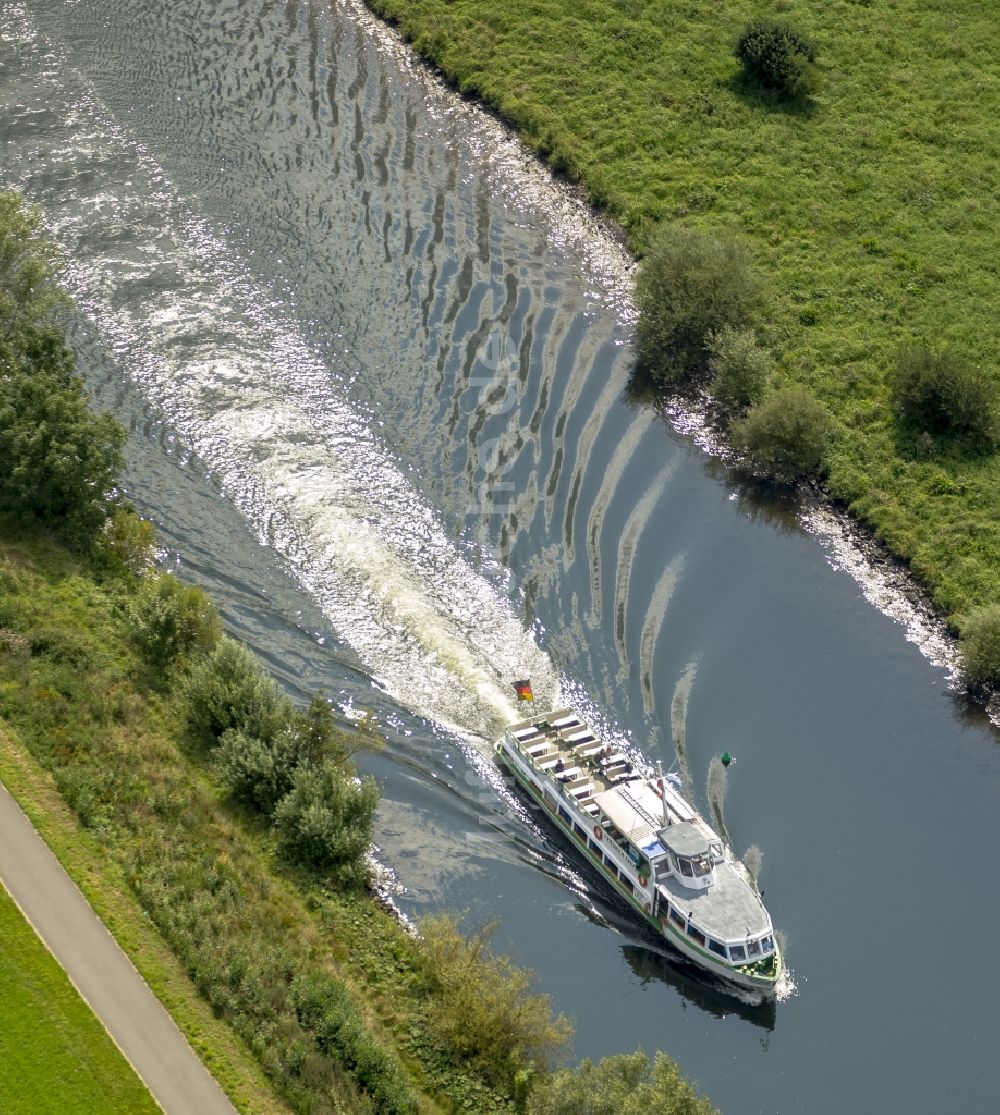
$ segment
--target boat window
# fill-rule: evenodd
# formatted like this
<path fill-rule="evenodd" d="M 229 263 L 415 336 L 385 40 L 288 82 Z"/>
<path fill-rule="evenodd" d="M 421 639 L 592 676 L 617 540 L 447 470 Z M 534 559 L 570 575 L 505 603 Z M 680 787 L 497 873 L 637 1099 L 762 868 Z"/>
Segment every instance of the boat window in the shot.
<path fill-rule="evenodd" d="M 563 806 L 559 806 L 558 812 L 560 817 L 568 824 L 571 824 L 571 818 L 569 814 Z"/>
<path fill-rule="evenodd" d="M 744 961 L 746 958 L 746 951 L 742 945 L 730 946 L 730 955 L 733 961 Z"/>
<path fill-rule="evenodd" d="M 682 914 L 675 908 L 671 907 L 669 912 L 671 920 L 683 928 L 686 926 L 686 920 Z"/>
<path fill-rule="evenodd" d="M 580 842 L 586 845 L 587 841 L 587 835 L 584 829 L 574 823 L 574 834 Z"/>
<path fill-rule="evenodd" d="M 727 956 L 726 947 L 714 939 L 708 937 L 708 946 L 711 951 L 723 957 Z"/>
<path fill-rule="evenodd" d="M 701 945 L 705 944 L 705 935 L 693 925 L 689 923 L 687 927 L 687 931 L 688 935 Z"/>
<path fill-rule="evenodd" d="M 657 880 L 661 879 L 670 875 L 671 873 L 671 866 L 668 859 L 666 857 L 655 865 L 655 872 Z"/>
<path fill-rule="evenodd" d="M 602 854 L 599 848 L 593 840 L 589 840 L 589 850 L 599 861 L 602 857 Z"/>
<path fill-rule="evenodd" d="M 693 876 L 692 867 L 690 861 L 682 857 L 679 861 L 680 870 L 682 875 L 689 878 Z"/>
<path fill-rule="evenodd" d="M 760 955 L 761 950 L 759 941 L 748 941 L 747 951 L 750 956 L 756 956 Z"/>
<path fill-rule="evenodd" d="M 774 948 L 773 939 L 769 936 L 762 939 L 761 944 L 762 951 L 766 954 L 773 952 Z"/>
<path fill-rule="evenodd" d="M 708 857 L 701 857 L 693 861 L 694 872 L 695 876 L 700 877 L 711 873 L 712 869 L 712 860 Z"/>
<path fill-rule="evenodd" d="M 618 877 L 618 868 L 609 856 L 605 855 L 604 859 L 607 870 L 616 877 Z"/>

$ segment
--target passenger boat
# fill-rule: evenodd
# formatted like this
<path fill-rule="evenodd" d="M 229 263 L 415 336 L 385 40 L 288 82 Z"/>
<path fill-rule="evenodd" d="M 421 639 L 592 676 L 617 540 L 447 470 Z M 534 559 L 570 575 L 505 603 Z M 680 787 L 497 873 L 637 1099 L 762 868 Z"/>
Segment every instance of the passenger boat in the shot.
<path fill-rule="evenodd" d="M 623 752 L 603 741 L 571 707 L 511 723 L 495 746 L 499 758 L 554 822 L 648 923 L 679 952 L 712 975 L 767 998 L 775 995 L 783 963 L 769 916 L 744 866 L 680 792 L 676 777 L 638 768 Z M 518 697 L 530 696 L 529 684 L 517 683 Z"/>

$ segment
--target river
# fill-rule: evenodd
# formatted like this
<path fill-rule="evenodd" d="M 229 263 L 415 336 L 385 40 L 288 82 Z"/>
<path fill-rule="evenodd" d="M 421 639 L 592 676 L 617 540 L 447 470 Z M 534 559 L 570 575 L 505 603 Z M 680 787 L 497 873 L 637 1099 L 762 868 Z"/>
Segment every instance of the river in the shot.
<path fill-rule="evenodd" d="M 622 257 L 486 118 L 438 87 L 353 2 L 0 0 L 0 181 L 37 201 L 64 253 L 64 274 L 82 309 L 73 336 L 91 393 L 130 428 L 126 484 L 137 507 L 156 522 L 167 562 L 211 589 L 232 631 L 251 644 L 293 693 L 322 689 L 351 715 L 372 708 L 389 737 L 388 751 L 366 762 L 385 788 L 376 839 L 408 916 L 448 907 L 499 921 L 496 942 L 539 973 L 539 986 L 577 1020 L 576 1056 L 665 1047 L 725 1112 L 991 1111 L 998 1086 L 997 979 L 985 970 L 1000 899 L 990 880 L 1000 853 L 1000 753 L 989 725 L 954 696 L 945 667 L 924 655 L 905 624 L 881 612 L 791 505 L 757 497 L 651 410 L 628 401 L 630 317 Z M 512 707 L 511 680 L 530 675 L 540 704 L 561 693 L 584 705 L 611 735 L 669 766 L 678 755 L 704 810 L 710 759 L 727 748 L 738 758 L 719 791 L 735 848 L 759 847 L 766 904 L 785 939 L 792 980 L 773 1011 L 720 996 L 659 955 L 498 778 L 489 743 Z"/>

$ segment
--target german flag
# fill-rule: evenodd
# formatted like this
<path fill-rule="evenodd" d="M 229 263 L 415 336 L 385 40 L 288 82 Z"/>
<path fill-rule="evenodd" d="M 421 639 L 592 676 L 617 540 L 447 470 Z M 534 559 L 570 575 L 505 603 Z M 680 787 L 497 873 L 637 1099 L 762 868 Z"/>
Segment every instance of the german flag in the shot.
<path fill-rule="evenodd" d="M 533 696 L 532 689 L 529 679 L 514 681 L 514 686 L 518 699 L 522 701 L 529 701 L 533 702 Z"/>

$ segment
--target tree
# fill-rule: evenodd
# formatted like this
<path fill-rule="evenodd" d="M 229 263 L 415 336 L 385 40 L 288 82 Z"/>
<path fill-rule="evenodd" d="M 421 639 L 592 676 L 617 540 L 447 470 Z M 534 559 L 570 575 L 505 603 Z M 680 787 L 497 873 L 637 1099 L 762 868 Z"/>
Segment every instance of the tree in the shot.
<path fill-rule="evenodd" d="M 567 1044 L 572 1033 L 570 1021 L 563 1015 L 553 1016 L 550 997 L 532 993 L 534 976 L 491 950 L 490 941 L 496 925 L 485 924 L 469 937 L 463 936 L 453 915 L 437 915 L 422 921 L 418 946 L 430 993 L 430 1023 L 439 1037 L 446 1041 L 458 1058 L 473 1058 L 495 1083 L 510 1089 L 519 1073 L 547 1069 Z"/>
<path fill-rule="evenodd" d="M 66 307 L 68 299 L 53 281 L 53 247 L 41 234 L 41 217 L 37 209 L 26 208 L 16 192 L 0 192 L 0 354 L 6 345 L 17 350 L 20 339 L 45 330 L 51 323 L 55 312 Z"/>
<path fill-rule="evenodd" d="M 330 876 L 343 887 L 362 885 L 367 878 L 366 855 L 371 844 L 374 813 L 380 797 L 378 787 L 372 778 L 353 778 L 331 759 L 318 763 L 301 763 L 294 771 L 292 788 L 278 804 L 274 813 L 274 823 L 282 854 L 290 861 Z"/>
<path fill-rule="evenodd" d="M 760 347 L 755 333 L 749 329 L 737 329 L 725 326 L 711 337 L 710 344 L 709 370 L 711 375 L 710 388 L 716 398 L 730 411 L 740 412 L 759 400 L 765 388 L 770 368 L 770 360 L 766 351 Z"/>
<path fill-rule="evenodd" d="M 747 78 L 762 88 L 790 98 L 805 97 L 814 91 L 817 81 L 815 66 L 815 51 L 811 43 L 785 24 L 768 19 L 755 19 L 749 23 L 735 44 L 734 53 L 742 65 Z"/>
<path fill-rule="evenodd" d="M 717 1115 L 716 1109 L 683 1078 L 676 1063 L 664 1053 L 657 1053 L 652 1065 L 644 1051 L 606 1057 L 597 1064 L 585 1059 L 575 1070 L 564 1070 L 555 1074 L 532 1092 L 527 1108 L 529 1115 Z"/>
<path fill-rule="evenodd" d="M 129 607 L 129 614 L 133 635 L 146 661 L 162 670 L 176 659 L 196 651 L 210 651 L 218 643 L 222 633 L 217 611 L 207 594 L 199 587 L 186 584 L 169 573 L 147 575 L 142 581 Z"/>
<path fill-rule="evenodd" d="M 1000 439 L 1000 423 L 997 384 L 949 349 L 935 350 L 925 345 L 908 345 L 899 350 L 890 381 L 893 401 L 900 418 L 916 432 L 958 439 L 971 449 L 989 449 Z"/>
<path fill-rule="evenodd" d="M 294 714 L 291 721 L 270 739 L 258 739 L 232 728 L 223 733 L 215 757 L 217 769 L 234 798 L 269 816 L 273 813 L 279 801 L 293 789 L 297 769 L 304 764 L 318 765 L 327 760 L 342 767 L 346 776 L 352 772 L 345 766 L 351 754 L 351 739 L 335 725 L 330 704 L 317 694 L 303 712 Z"/>
<path fill-rule="evenodd" d="M 964 669 L 967 682 L 974 688 L 986 686 L 1000 686 L 1000 604 L 992 604 L 975 610 L 961 625 L 961 647 L 964 659 Z"/>
<path fill-rule="evenodd" d="M 233 798 L 269 817 L 280 800 L 291 791 L 299 759 L 298 748 L 294 746 L 294 738 L 286 731 L 281 732 L 271 741 L 261 740 L 234 729 L 230 729 L 222 734 L 214 758 L 219 774 Z"/>
<path fill-rule="evenodd" d="M 66 298 L 52 280 L 51 248 L 38 234 L 40 224 L 37 212 L 25 210 L 16 195 L 3 192 L 0 196 L 0 512 L 16 521 L 36 520 L 59 532 L 66 541 L 83 548 L 90 546 L 114 509 L 116 479 L 123 465 L 124 428 L 110 416 L 90 413 L 80 380 L 74 373 L 74 358 L 55 319 L 56 311 L 66 305 Z"/>
<path fill-rule="evenodd" d="M 100 564 L 117 575 L 130 575 L 135 578 L 152 569 L 155 558 L 155 533 L 151 523 L 143 519 L 129 506 L 121 504 L 115 507 L 95 543 L 95 557 Z"/>
<path fill-rule="evenodd" d="M 37 520 L 58 531 L 69 542 L 82 547 L 92 542 L 109 517 L 113 504 L 113 490 L 123 462 L 124 429 L 111 415 L 94 415 L 89 409 L 79 379 L 70 373 L 71 356 L 52 343 L 33 348 L 33 362 L 17 359 L 0 378 L 0 511 L 15 520 Z"/>
<path fill-rule="evenodd" d="M 829 413 L 805 387 L 794 386 L 773 392 L 750 410 L 745 419 L 733 424 L 733 439 L 774 479 L 788 481 L 820 472 L 832 429 Z"/>
<path fill-rule="evenodd" d="M 635 287 L 639 313 L 636 338 L 639 367 L 660 383 L 677 386 L 694 381 L 707 371 L 713 337 L 726 327 L 740 330 L 748 325 L 759 299 L 759 285 L 751 270 L 749 251 L 736 238 L 712 236 L 686 227 L 668 226 L 662 229 L 644 259 Z"/>
<path fill-rule="evenodd" d="M 195 662 L 184 686 L 189 730 L 198 741 L 212 746 L 230 728 L 257 739 L 270 740 L 291 716 L 290 704 L 250 650 L 238 641 L 223 637 L 212 652 Z"/>

